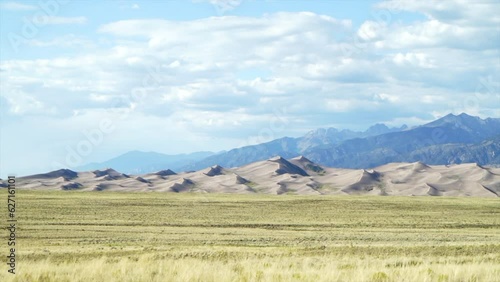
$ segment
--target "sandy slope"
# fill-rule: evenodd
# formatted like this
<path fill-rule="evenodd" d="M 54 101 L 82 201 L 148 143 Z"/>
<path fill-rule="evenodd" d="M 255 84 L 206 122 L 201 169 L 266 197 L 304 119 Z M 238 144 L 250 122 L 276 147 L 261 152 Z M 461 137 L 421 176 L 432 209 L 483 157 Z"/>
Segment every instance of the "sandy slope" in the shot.
<path fill-rule="evenodd" d="M 500 168 L 487 168 L 474 164 L 465 164 L 449 166 L 430 166 L 419 162 L 413 163 L 393 163 L 367 170 L 338 169 L 319 166 L 302 156 L 288 160 L 278 157 L 232 169 L 227 169 L 216 165 L 200 171 L 180 173 L 167 170 L 141 175 L 126 175 L 111 169 L 82 172 L 75 172 L 65 169 L 47 173 L 18 178 L 15 187 L 29 189 L 72 190 L 87 191 L 150 191 L 169 192 L 240 193 L 296 194 L 311 195 L 334 194 L 347 195 L 368 195 L 465 196 L 500 197 Z"/>

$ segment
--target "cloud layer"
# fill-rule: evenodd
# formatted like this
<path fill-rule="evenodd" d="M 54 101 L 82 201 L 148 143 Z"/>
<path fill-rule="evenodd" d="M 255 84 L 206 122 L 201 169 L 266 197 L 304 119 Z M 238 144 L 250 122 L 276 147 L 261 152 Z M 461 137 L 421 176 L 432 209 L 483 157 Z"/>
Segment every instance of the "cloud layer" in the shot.
<path fill-rule="evenodd" d="M 61 144 L 76 144 L 83 138 L 81 130 L 95 127 L 102 119 L 111 119 L 117 128 L 104 144 L 93 149 L 100 152 L 119 142 L 120 149 L 146 149 L 173 153 L 206 149 L 217 150 L 285 135 L 298 135 L 310 129 L 327 126 L 365 128 L 374 122 L 385 122 L 391 125 L 410 124 L 432 119 L 450 112 L 463 112 L 483 116 L 500 116 L 499 72 L 500 64 L 500 19 L 498 2 L 471 3 L 457 0 L 436 5 L 434 1 L 386 1 L 378 4 L 371 17 L 358 27 L 349 20 L 307 12 L 284 12 L 268 14 L 258 17 L 224 16 L 187 21 L 171 21 L 163 19 L 142 19 L 117 21 L 100 26 L 95 33 L 102 39 L 97 42 L 82 36 L 67 34 L 47 41 L 33 40 L 29 43 L 35 47 L 79 48 L 76 55 L 26 60 L 3 60 L 0 65 L 0 78 L 2 82 L 2 117 L 28 131 L 40 120 L 44 120 L 48 134 L 54 134 L 63 129 L 68 140 L 46 149 L 60 152 Z M 409 23 L 398 20 L 402 12 L 423 14 L 426 19 Z M 52 17 L 51 23 L 86 23 L 85 17 L 70 18 Z M 282 122 L 286 127 L 270 126 L 277 121 Z M 64 156 L 60 154 L 54 158 L 59 160 Z M 2 137 L 2 144 L 9 143 Z"/>

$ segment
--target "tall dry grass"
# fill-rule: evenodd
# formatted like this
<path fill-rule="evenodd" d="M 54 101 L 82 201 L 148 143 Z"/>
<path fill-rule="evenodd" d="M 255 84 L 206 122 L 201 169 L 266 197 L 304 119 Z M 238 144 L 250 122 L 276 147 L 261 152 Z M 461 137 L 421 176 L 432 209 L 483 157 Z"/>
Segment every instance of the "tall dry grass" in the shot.
<path fill-rule="evenodd" d="M 379 197 L 312 197 L 294 196 L 184 195 L 153 193 L 90 193 L 26 191 L 18 192 L 18 271 L 16 275 L 8 274 L 5 263 L 0 270 L 0 281 L 440 281 L 478 281 L 495 282 L 500 280 L 500 201 L 496 199 L 462 198 Z M 1 190 L 0 197 L 7 196 Z"/>
<path fill-rule="evenodd" d="M 83 282 L 92 281 L 128 281 L 132 282 L 141 281 L 210 281 L 217 282 L 222 281 L 336 281 L 449 281 L 499 281 L 500 273 L 500 266 L 498 262 L 487 257 L 478 257 L 471 259 L 467 257 L 442 259 L 432 258 L 409 259 L 401 257 L 382 258 L 349 256 L 344 257 L 324 256 L 298 257 L 293 256 L 277 258 L 250 258 L 239 260 L 229 260 L 223 257 L 219 258 L 213 257 L 209 260 L 188 257 L 180 259 L 162 258 L 161 255 L 144 254 L 135 256 L 114 258 L 102 257 L 81 261 L 77 263 L 65 262 L 54 262 L 49 259 L 39 261 L 27 262 L 21 267 L 15 278 L 1 275 L 2 281 L 79 281 Z"/>

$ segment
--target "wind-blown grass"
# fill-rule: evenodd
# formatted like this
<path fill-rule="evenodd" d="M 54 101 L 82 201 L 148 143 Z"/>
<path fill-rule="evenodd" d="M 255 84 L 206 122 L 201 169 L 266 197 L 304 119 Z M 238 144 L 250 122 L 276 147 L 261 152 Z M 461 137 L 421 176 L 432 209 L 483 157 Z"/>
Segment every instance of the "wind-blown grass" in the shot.
<path fill-rule="evenodd" d="M 18 190 L 17 199 L 19 224 L 17 245 L 18 273 L 14 275 L 8 274 L 5 263 L 0 274 L 0 281 L 500 281 L 500 203 L 499 199 L 422 197 L 379 197 L 232 195 L 154 193 L 92 193 L 33 191 Z M 1 196 L 7 197 L 4 189 Z"/>

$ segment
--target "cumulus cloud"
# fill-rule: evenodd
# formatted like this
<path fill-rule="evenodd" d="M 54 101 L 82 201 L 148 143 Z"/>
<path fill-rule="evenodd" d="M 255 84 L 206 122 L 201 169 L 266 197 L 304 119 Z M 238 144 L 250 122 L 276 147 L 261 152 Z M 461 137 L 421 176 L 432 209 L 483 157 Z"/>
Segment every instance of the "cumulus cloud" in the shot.
<path fill-rule="evenodd" d="M 55 47 L 64 48 L 62 47 L 71 48 L 77 47 L 84 48 L 91 48 L 96 47 L 96 44 L 90 40 L 82 37 L 79 37 L 73 34 L 69 34 L 64 36 L 59 37 L 48 40 L 42 40 L 36 39 L 26 40 L 26 43 L 31 46 L 38 47 Z"/>
<path fill-rule="evenodd" d="M 60 102 L 76 108 L 106 107 L 113 103 L 127 107 L 132 103 L 122 101 L 131 96 L 134 88 L 145 96 L 134 103 L 139 111 L 147 110 L 149 114 L 167 116 L 177 111 L 188 110 L 230 112 L 244 107 L 248 113 L 261 113 L 267 111 L 270 104 L 310 101 L 332 105 L 331 100 L 351 101 L 338 103 L 353 111 L 365 107 L 358 101 L 374 95 L 389 97 L 401 95 L 388 89 L 378 94 L 371 90 L 385 84 L 399 85 L 403 88 L 413 88 L 412 80 L 437 95 L 446 93 L 453 84 L 464 85 L 464 76 L 471 89 L 480 75 L 493 72 L 495 67 L 490 64 L 478 65 L 482 61 L 486 62 L 496 55 L 485 50 L 479 54 L 455 48 L 454 42 L 442 38 L 441 33 L 451 35 L 454 31 L 435 19 L 404 26 L 367 21 L 354 31 L 350 21 L 307 12 L 267 14 L 261 17 L 214 17 L 190 21 L 146 20 L 133 20 L 119 21 L 101 26 L 98 31 L 115 42 L 110 48 L 101 48 L 96 52 L 77 57 L 62 57 L 51 59 L 8 61 L 2 64 L 5 80 L 11 89 L 40 86 L 39 99 L 58 104 L 56 96 L 71 93 Z M 341 46 L 350 43 L 335 36 L 347 32 L 351 32 L 374 46 L 354 55 L 346 54 Z M 245 79 L 238 78 L 237 72 L 256 68 L 270 70 L 264 76 Z M 321 119 L 321 112 L 330 109 L 339 110 L 341 106 L 320 107 L 312 104 L 309 108 L 321 108 L 316 119 Z M 408 35 L 397 44 L 390 40 L 404 30 Z M 55 42 L 32 42 L 40 47 Z M 417 27 L 425 27 L 426 32 L 416 33 Z M 43 94 L 49 90 L 54 93 L 51 98 Z M 458 91 L 456 95 L 467 95 L 467 91 Z M 395 101 L 381 98 L 378 103 Z M 303 111 L 301 106 L 295 106 L 297 112 Z M 421 33 L 427 37 L 418 39 Z M 35 70 L 28 74 L 26 70 Z"/>
<path fill-rule="evenodd" d="M 461 11 L 465 4 L 461 1 L 450 1 L 434 7 L 423 1 L 398 1 L 397 9 L 426 15 L 426 19 L 410 23 L 377 21 L 372 19 L 355 26 L 348 20 L 307 12 L 283 12 L 254 17 L 232 16 L 213 17 L 186 21 L 175 21 L 159 19 L 127 20 L 112 22 L 98 27 L 99 36 L 105 38 L 105 44 L 70 35 L 62 37 L 73 43 L 65 45 L 62 39 L 31 41 L 33 47 L 62 46 L 67 47 L 90 44 L 76 55 L 62 55 L 51 58 L 5 60 L 0 63 L 3 98 L 7 100 L 6 119 L 15 119 L 46 116 L 45 122 L 59 128 L 63 119 L 77 142 L 81 126 L 94 126 L 103 118 L 111 118 L 116 124 L 117 131 L 107 139 L 110 145 L 116 137 L 125 140 L 111 150 L 141 149 L 162 151 L 166 148 L 176 148 L 171 153 L 210 149 L 220 150 L 241 144 L 242 140 L 256 140 L 262 130 L 271 128 L 276 116 L 287 121 L 287 126 L 272 134 L 276 138 L 286 135 L 298 135 L 316 127 L 335 126 L 363 129 L 376 122 L 417 124 L 431 119 L 439 112 L 467 112 L 485 116 L 498 116 L 499 86 L 498 43 L 497 16 L 490 13 L 497 5 L 491 2 L 489 8 L 471 6 L 471 11 Z M 397 10 L 393 1 L 384 1 L 377 8 Z M 156 136 L 146 143 L 143 136 Z M 481 13 L 491 18 L 479 20 Z"/>
<path fill-rule="evenodd" d="M 6 10 L 23 11 L 36 10 L 37 8 L 36 6 L 22 3 L 16 2 L 5 2 L 0 4 L 0 8 Z"/>
<path fill-rule="evenodd" d="M 51 107 L 38 99 L 23 92 L 15 92 L 14 96 L 11 91 L 5 98 L 9 107 L 9 112 L 15 115 L 24 115 L 28 113 L 31 115 L 52 115 L 56 113 L 56 109 L 53 107 Z"/>
<path fill-rule="evenodd" d="M 500 23 L 500 16 L 497 11 L 498 11 L 500 4 L 498 1 L 494 0 L 469 1 L 465 0 L 454 0 L 444 1 L 424 0 L 420 1 L 404 0 L 388 0 L 377 4 L 376 7 L 383 9 L 387 9 L 391 11 L 406 11 L 422 13 L 426 15 L 431 20 L 437 20 L 444 23 L 463 25 L 468 25 L 481 26 Z"/>
<path fill-rule="evenodd" d="M 84 24 L 87 22 L 87 18 L 82 16 L 78 17 L 68 17 L 50 16 L 45 14 L 41 14 L 32 18 L 33 23 L 37 25 L 51 25 L 72 24 Z"/>
<path fill-rule="evenodd" d="M 216 10 L 217 14 L 222 14 L 228 11 L 230 11 L 236 8 L 242 4 L 244 0 L 195 0 L 192 2 L 197 3 L 209 2 Z"/>
<path fill-rule="evenodd" d="M 409 52 L 404 54 L 402 53 L 398 53 L 394 55 L 393 60 L 395 63 L 399 65 L 410 64 L 414 66 L 425 68 L 434 68 L 435 66 L 433 63 L 434 60 L 429 58 L 430 57 L 426 54 L 420 52 L 416 53 Z"/>
<path fill-rule="evenodd" d="M 414 48 L 425 47 L 429 48 L 441 46 L 448 48 L 460 48 L 477 50 L 498 49 L 500 39 L 497 35 L 500 31 L 500 16 L 497 12 L 500 8 L 500 2 L 495 0 L 475 1 L 458 0 L 442 1 L 425 0 L 421 1 L 401 0 L 391 0 L 378 3 L 375 7 L 395 13 L 399 11 L 406 11 L 424 14 L 428 19 L 408 25 L 393 25 L 391 29 L 385 29 L 376 33 L 382 40 L 376 46 L 382 48 Z M 363 32 L 363 26 L 369 22 L 364 23 L 359 32 Z M 383 21 L 375 24 L 383 25 Z"/>

